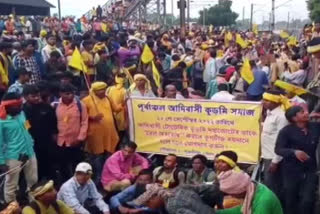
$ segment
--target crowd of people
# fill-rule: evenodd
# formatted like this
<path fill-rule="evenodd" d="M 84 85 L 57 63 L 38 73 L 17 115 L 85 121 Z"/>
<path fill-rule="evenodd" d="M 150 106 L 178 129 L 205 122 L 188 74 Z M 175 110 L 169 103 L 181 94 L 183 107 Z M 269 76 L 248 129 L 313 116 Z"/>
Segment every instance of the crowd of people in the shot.
<path fill-rule="evenodd" d="M 280 34 L 234 31 L 209 27 L 205 29 L 189 28 L 186 37 L 181 37 L 179 27 L 168 31 L 124 28 L 118 24 L 114 25 L 97 12 L 91 21 L 83 17 L 75 23 L 72 18 L 59 20 L 55 18 L 27 18 L 10 16 L 0 21 L 1 37 L 0 48 L 0 177 L 3 181 L 4 200 L 8 206 L 2 213 L 18 213 L 21 194 L 29 201 L 22 210 L 22 214 L 55 213 L 115 213 L 224 214 L 240 213 L 245 214 L 298 214 L 314 212 L 318 177 L 316 152 L 319 140 L 319 126 L 320 109 L 317 103 L 319 94 L 320 24 L 305 26 L 298 39 L 284 32 Z M 261 101 L 264 108 L 261 138 L 261 183 L 251 180 L 250 176 L 237 165 L 238 155 L 233 151 L 225 151 L 217 154 L 213 164 L 209 164 L 205 156 L 198 154 L 191 159 L 192 167 L 186 170 L 179 166 L 179 158 L 174 154 L 168 154 L 164 159 L 163 164 L 155 163 L 136 152 L 138 142 L 130 142 L 128 134 L 128 119 L 126 101 L 133 97 L 172 99 L 209 99 L 216 102 Z"/>

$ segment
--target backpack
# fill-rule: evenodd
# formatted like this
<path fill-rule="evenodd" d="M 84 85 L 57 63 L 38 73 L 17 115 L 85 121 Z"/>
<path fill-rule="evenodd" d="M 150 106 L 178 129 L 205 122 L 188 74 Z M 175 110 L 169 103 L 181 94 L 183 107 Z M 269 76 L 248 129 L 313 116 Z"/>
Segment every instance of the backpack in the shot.
<path fill-rule="evenodd" d="M 76 99 L 76 103 L 78 110 L 80 114 L 80 123 L 82 120 L 82 107 L 80 99 L 78 97 L 74 98 Z M 56 110 L 59 104 L 59 102 L 53 102 L 52 105 L 55 110 Z"/>
<path fill-rule="evenodd" d="M 32 201 L 29 205 L 35 212 L 37 214 L 41 214 L 41 211 L 39 206 L 37 202 L 36 201 Z M 61 214 L 59 205 L 58 204 L 56 200 L 55 202 L 50 205 L 53 207 L 57 214 Z"/>

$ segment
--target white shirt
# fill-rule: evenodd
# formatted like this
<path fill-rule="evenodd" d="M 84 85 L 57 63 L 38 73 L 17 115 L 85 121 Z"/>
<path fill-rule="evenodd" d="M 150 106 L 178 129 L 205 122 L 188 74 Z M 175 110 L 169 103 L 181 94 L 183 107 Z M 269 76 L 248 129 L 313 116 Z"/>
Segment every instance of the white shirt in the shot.
<path fill-rule="evenodd" d="M 282 157 L 275 154 L 274 150 L 275 150 L 276 141 L 278 136 L 279 131 L 284 127 L 288 125 L 288 122 L 285 116 L 285 112 L 280 106 L 270 111 L 267 112 L 267 116 L 263 124 L 263 128 L 261 136 L 261 140 L 262 156 L 265 159 L 272 159 L 273 164 L 274 163 L 279 163 L 282 159 Z"/>
<path fill-rule="evenodd" d="M 212 96 L 211 99 L 212 101 L 223 102 L 230 101 L 234 100 L 235 96 L 226 91 L 221 91 L 217 93 Z"/>
<path fill-rule="evenodd" d="M 216 61 L 217 60 L 211 57 L 207 60 L 207 61 L 205 65 L 205 68 L 203 74 L 203 80 L 205 83 L 209 83 L 211 80 L 215 78 L 218 72 Z"/>

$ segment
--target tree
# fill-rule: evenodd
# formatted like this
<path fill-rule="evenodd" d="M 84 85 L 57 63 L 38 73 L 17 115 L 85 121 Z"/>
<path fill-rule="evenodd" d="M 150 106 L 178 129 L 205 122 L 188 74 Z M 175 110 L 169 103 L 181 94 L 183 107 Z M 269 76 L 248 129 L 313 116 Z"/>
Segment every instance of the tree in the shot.
<path fill-rule="evenodd" d="M 316 22 L 320 22 L 320 1 L 318 0 L 307 0 L 307 4 L 309 12 L 309 16 L 312 21 Z"/>
<path fill-rule="evenodd" d="M 203 23 L 203 20 L 205 25 L 222 26 L 228 26 L 236 24 L 236 19 L 237 19 L 239 15 L 231 10 L 232 2 L 231 0 L 219 0 L 218 4 L 214 6 L 204 10 L 200 11 L 200 17 L 198 21 L 199 23 Z"/>

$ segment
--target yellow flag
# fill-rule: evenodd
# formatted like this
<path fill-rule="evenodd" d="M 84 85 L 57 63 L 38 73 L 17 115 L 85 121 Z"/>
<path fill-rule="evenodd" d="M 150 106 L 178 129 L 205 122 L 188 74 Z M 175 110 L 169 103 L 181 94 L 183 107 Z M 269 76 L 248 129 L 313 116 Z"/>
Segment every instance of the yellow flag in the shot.
<path fill-rule="evenodd" d="M 240 45 L 242 49 L 243 47 L 243 49 L 247 48 L 248 44 L 245 40 L 244 41 L 240 34 L 236 34 L 236 43 Z"/>
<path fill-rule="evenodd" d="M 315 22 L 313 22 L 312 25 L 312 32 L 315 32 Z"/>
<path fill-rule="evenodd" d="M 153 78 L 157 87 L 160 88 L 161 86 L 160 74 L 153 60 L 152 62 L 152 66 Z"/>
<path fill-rule="evenodd" d="M 309 92 L 303 88 L 299 87 L 289 83 L 279 80 L 277 80 L 274 85 L 282 89 L 283 89 L 288 92 L 293 93 L 299 96 L 303 94 L 305 94 Z"/>
<path fill-rule="evenodd" d="M 151 50 L 149 46 L 146 44 L 144 47 L 141 57 L 141 61 L 145 64 L 149 63 L 154 59 L 154 55 Z"/>
<path fill-rule="evenodd" d="M 0 63 L 0 73 L 1 81 L 2 81 L 1 83 L 7 86 L 9 82 L 8 75 L 8 73 L 5 69 L 1 62 Z"/>
<path fill-rule="evenodd" d="M 225 41 L 225 46 L 228 47 L 229 47 L 230 43 L 230 41 L 231 41 L 233 37 L 231 32 L 226 32 L 225 35 L 224 39 Z"/>
<path fill-rule="evenodd" d="M 285 31 L 283 29 L 280 33 L 280 37 L 283 39 L 285 39 L 289 37 L 290 35 Z"/>
<path fill-rule="evenodd" d="M 249 59 L 245 59 L 242 66 L 240 73 L 242 78 L 249 84 L 250 84 L 254 81 L 254 77 L 250 64 Z"/>
<path fill-rule="evenodd" d="M 84 71 L 82 72 L 86 73 L 88 72 L 87 66 L 85 64 L 79 51 L 78 48 L 76 48 L 73 53 L 71 59 L 69 63 L 69 66 L 80 71 Z"/>
<path fill-rule="evenodd" d="M 253 33 L 256 35 L 258 35 L 258 25 L 257 24 L 253 24 L 252 29 L 253 29 Z"/>
<path fill-rule="evenodd" d="M 296 46 L 297 44 L 297 38 L 294 36 L 290 36 L 288 39 L 287 45 L 290 46 Z"/>

